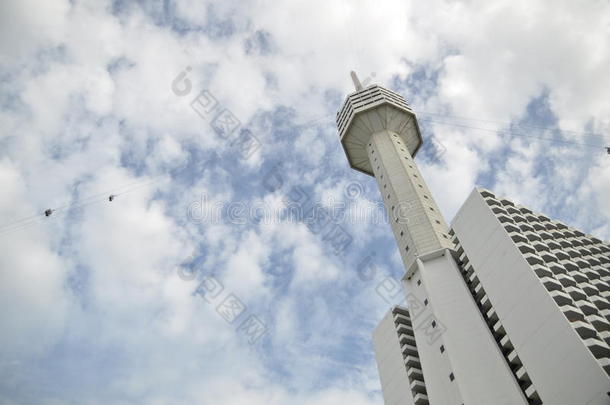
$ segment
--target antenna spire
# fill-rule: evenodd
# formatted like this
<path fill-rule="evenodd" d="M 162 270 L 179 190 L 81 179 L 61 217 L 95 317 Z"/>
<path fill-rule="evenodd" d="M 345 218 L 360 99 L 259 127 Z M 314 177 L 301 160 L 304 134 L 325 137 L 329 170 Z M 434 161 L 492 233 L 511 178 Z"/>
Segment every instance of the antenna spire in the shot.
<path fill-rule="evenodd" d="M 357 91 L 363 90 L 363 87 L 360 81 L 357 76 L 356 72 L 355 71 L 351 71 L 350 73 L 351 77 L 352 80 L 356 90 Z"/>

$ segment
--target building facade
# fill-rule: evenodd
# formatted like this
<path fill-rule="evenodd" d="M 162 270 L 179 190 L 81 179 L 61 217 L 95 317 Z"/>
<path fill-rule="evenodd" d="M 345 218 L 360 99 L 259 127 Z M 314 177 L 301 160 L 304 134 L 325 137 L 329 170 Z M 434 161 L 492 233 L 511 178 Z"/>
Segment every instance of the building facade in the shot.
<path fill-rule="evenodd" d="M 337 117 L 339 135 L 350 165 L 355 169 L 376 178 L 405 268 L 404 287 L 408 293 L 405 307 L 392 308 L 374 332 L 374 342 L 386 405 L 419 404 L 521 404 L 538 403 L 561 404 L 607 404 L 610 390 L 608 340 L 608 268 L 609 245 L 512 204 L 507 200 L 498 200 L 487 190 L 475 190 L 457 215 L 450 232 L 413 158 L 423 143 L 415 115 L 402 96 L 378 86 L 362 87 L 355 78 L 356 91 L 348 96 Z"/>

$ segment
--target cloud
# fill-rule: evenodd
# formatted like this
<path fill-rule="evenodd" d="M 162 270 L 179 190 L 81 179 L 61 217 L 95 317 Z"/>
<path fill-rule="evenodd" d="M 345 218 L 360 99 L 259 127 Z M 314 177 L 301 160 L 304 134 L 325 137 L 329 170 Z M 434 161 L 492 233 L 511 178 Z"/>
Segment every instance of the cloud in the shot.
<path fill-rule="evenodd" d="M 162 2 L 6 2 L 0 8 L 0 185 L 0 220 L 3 225 L 36 214 L 22 229 L 0 233 L 2 302 L 0 313 L 0 403 L 168 403 L 369 404 L 381 401 L 369 334 L 388 306 L 374 291 L 382 277 L 404 272 L 387 223 L 336 219 L 354 239 L 346 251 L 336 255 L 328 241 L 304 223 L 281 217 L 282 201 L 296 186 L 319 204 L 344 203 L 348 213 L 377 211 L 381 200 L 374 179 L 349 169 L 334 127 L 333 117 L 351 86 L 348 73 L 351 69 L 405 95 L 419 115 L 423 138 L 437 142 L 444 152 L 435 156 L 429 142 L 419 153 L 417 162 L 442 211 L 449 220 L 476 183 L 602 237 L 610 238 L 609 180 L 605 154 L 610 108 L 605 91 L 609 86 L 608 5 L 604 3 L 498 1 L 488 4 L 434 0 L 426 3 L 384 2 L 297 2 L 281 5 L 266 0 L 255 7 L 235 2 L 166 1 Z M 232 293 L 265 322 L 268 334 L 251 346 L 237 322 L 229 323 L 217 311 L 220 301 L 208 302 L 195 292 L 204 276 L 215 277 L 224 287 L 218 301 Z M 241 155 L 233 137 L 224 137 L 212 128 L 215 115 L 226 109 L 259 139 L 261 147 L 250 157 Z M 236 222 L 226 211 L 238 205 L 247 210 L 261 206 L 273 213 L 269 222 L 250 214 Z M 369 281 L 358 278 L 358 266 L 367 255 L 373 257 L 379 276 Z M 213 113 L 200 114 L 192 108 L 205 89 L 215 101 Z M 282 183 L 273 192 L 263 180 L 272 166 L 277 168 Z M 177 269 L 194 270 L 197 280 L 180 279 Z M 212 217 L 197 216 L 202 208 L 222 208 Z M 361 193 L 353 198 L 346 195 L 348 184 L 357 184 Z M 40 215 L 46 208 L 65 207 L 47 218 Z"/>

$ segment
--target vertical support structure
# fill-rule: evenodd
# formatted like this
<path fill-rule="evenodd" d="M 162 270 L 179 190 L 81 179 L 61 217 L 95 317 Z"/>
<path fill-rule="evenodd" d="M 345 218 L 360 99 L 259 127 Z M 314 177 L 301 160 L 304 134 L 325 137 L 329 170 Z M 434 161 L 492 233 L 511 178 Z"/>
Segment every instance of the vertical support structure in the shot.
<path fill-rule="evenodd" d="M 480 314 L 473 299 L 461 278 L 454 256 L 456 252 L 448 234 L 447 226 L 426 184 L 413 159 L 423 142 L 415 114 L 401 95 L 376 85 L 363 89 L 354 73 L 353 76 L 356 92 L 348 96 L 342 108 L 337 114 L 337 125 L 341 142 L 351 167 L 376 178 L 406 270 L 404 282 L 409 291 L 415 291 L 420 297 L 420 302 L 424 302 L 433 321 L 412 319 L 414 334 L 419 354 L 422 358 L 421 371 L 428 387 L 426 398 L 418 397 L 416 405 L 435 404 L 527 404 L 525 398 Z M 430 322 L 431 327 L 446 325 L 446 331 L 441 339 L 430 342 L 426 330 L 414 322 Z M 384 369 L 379 374 L 386 377 L 393 374 Z M 386 352 L 378 345 L 375 349 L 380 353 Z M 440 345 L 446 346 L 447 350 L 441 351 Z M 382 361 L 377 365 L 390 364 Z M 396 400 L 394 396 L 385 400 Z M 456 280 L 462 284 L 454 285 Z"/>

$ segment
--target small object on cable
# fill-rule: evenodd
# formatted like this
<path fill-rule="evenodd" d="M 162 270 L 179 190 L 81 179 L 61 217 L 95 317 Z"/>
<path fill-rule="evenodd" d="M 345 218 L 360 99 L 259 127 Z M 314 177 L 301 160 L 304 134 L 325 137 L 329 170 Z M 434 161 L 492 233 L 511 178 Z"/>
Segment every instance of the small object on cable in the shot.
<path fill-rule="evenodd" d="M 109 201 L 112 202 L 116 196 L 117 195 L 111 194 L 108 198 Z"/>
<path fill-rule="evenodd" d="M 48 209 L 44 211 L 45 216 L 48 217 L 53 213 L 53 210 L 52 209 Z"/>

